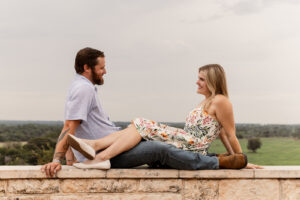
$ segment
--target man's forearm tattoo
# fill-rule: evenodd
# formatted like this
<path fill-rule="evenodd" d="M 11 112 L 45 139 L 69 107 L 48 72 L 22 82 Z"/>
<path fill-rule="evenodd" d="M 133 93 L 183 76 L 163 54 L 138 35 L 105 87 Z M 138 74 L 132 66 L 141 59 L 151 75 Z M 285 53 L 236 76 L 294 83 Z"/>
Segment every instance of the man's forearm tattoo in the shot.
<path fill-rule="evenodd" d="M 56 152 L 53 157 L 53 159 L 63 160 L 62 159 L 64 158 L 65 152 Z"/>
<path fill-rule="evenodd" d="M 70 129 L 69 127 L 68 129 L 61 134 L 58 139 L 57 142 L 58 143 L 62 140 Z"/>
<path fill-rule="evenodd" d="M 64 158 L 65 152 L 55 152 L 53 158 L 54 159 L 62 160 Z M 58 146 L 59 142 L 63 141 L 62 140 L 68 132 L 70 129 L 69 127 L 67 130 L 66 130 L 62 133 L 60 135 L 57 141 L 56 147 Z M 63 146 L 63 150 L 67 151 L 68 147 L 68 144 L 64 144 Z"/>

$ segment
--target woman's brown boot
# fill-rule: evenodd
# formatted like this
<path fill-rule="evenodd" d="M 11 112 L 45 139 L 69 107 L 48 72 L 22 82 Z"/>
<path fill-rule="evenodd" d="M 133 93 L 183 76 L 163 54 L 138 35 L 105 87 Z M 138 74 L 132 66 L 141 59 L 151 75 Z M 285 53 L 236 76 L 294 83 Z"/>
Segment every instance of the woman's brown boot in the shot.
<path fill-rule="evenodd" d="M 227 151 L 226 153 L 216 154 L 216 157 L 220 157 L 229 156 L 230 155 Z"/>
<path fill-rule="evenodd" d="M 247 166 L 248 162 L 247 160 L 247 156 L 246 155 L 242 153 L 237 153 L 239 154 L 235 154 L 227 156 L 218 157 L 219 163 L 219 168 L 222 169 L 241 169 Z"/>

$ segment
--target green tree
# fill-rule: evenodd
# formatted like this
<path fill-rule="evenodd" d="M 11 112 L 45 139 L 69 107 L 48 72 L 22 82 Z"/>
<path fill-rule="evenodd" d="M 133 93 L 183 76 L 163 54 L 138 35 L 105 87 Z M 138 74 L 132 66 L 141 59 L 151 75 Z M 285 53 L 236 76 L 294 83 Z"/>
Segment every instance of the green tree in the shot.
<path fill-rule="evenodd" d="M 252 152 L 256 153 L 256 150 L 260 148 L 262 144 L 259 138 L 249 138 L 248 140 L 247 149 L 252 151 Z"/>

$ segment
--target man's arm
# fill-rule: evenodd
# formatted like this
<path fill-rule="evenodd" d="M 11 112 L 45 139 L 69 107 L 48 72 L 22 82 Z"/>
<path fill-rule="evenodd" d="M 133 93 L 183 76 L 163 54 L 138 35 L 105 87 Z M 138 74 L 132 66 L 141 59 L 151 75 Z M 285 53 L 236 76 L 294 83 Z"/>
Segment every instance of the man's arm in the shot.
<path fill-rule="evenodd" d="M 68 165 L 72 166 L 73 164 L 74 163 L 78 161 L 76 159 L 73 152 L 72 151 L 71 147 L 69 145 L 69 147 L 65 155 L 66 163 L 66 165 Z"/>
<path fill-rule="evenodd" d="M 61 133 L 57 141 L 57 142 L 54 155 L 53 157 L 53 161 L 49 163 L 42 166 L 41 170 L 46 173 L 46 175 L 49 177 L 53 177 L 60 169 L 61 171 L 61 162 L 65 155 L 69 147 L 68 143 L 67 142 L 67 135 L 70 134 L 74 135 L 75 131 L 80 124 L 80 120 L 66 120 L 66 121 L 63 128 Z"/>

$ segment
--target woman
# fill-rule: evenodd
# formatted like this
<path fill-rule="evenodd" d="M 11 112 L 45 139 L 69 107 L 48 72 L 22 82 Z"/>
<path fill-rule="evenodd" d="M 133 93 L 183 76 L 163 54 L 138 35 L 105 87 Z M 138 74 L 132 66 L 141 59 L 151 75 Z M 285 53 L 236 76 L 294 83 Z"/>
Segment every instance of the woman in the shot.
<path fill-rule="evenodd" d="M 180 129 L 171 127 L 149 120 L 141 118 L 134 119 L 130 125 L 125 129 L 111 134 L 103 138 L 96 140 L 83 140 L 71 135 L 68 136 L 68 141 L 71 146 L 80 152 L 89 159 L 83 163 L 77 163 L 73 166 L 80 168 L 100 168 L 105 169 L 110 168 L 110 164 L 109 160 L 117 155 L 130 149 L 137 145 L 142 139 L 149 140 L 158 140 L 175 146 L 180 149 L 197 152 L 206 155 L 211 142 L 219 135 L 222 142 L 227 150 L 228 154 L 218 156 L 220 168 L 228 168 L 237 169 L 244 168 L 247 164 L 247 157 L 243 153 L 235 132 L 235 127 L 232 106 L 228 98 L 227 86 L 225 73 L 222 67 L 217 64 L 209 64 L 199 68 L 199 78 L 197 82 L 198 87 L 197 92 L 206 98 L 194 109 L 187 115 L 185 129 Z M 95 155 L 95 151 L 103 150 L 99 154 Z"/>

